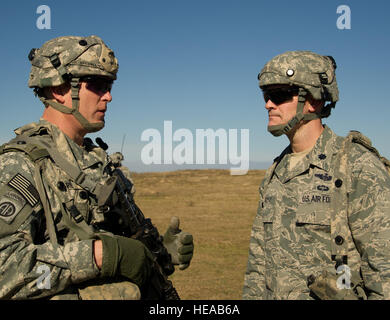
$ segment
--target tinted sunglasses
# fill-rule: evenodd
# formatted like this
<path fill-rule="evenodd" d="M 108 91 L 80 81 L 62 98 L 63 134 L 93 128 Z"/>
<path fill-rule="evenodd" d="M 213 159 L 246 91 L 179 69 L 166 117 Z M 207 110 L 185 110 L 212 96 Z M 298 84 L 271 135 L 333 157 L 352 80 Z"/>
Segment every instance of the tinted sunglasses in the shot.
<path fill-rule="evenodd" d="M 268 100 L 270 100 L 277 105 L 281 104 L 285 102 L 290 101 L 292 100 L 293 96 L 298 95 L 299 89 L 298 87 L 279 87 L 281 88 L 268 89 L 264 89 L 263 92 L 263 96 L 266 104 Z"/>
<path fill-rule="evenodd" d="M 112 88 L 113 80 L 107 78 L 92 76 L 86 76 L 88 77 L 83 77 L 79 80 L 82 82 L 86 82 L 86 87 L 87 89 L 96 93 L 101 93 L 105 94 L 106 92 L 110 92 Z"/>

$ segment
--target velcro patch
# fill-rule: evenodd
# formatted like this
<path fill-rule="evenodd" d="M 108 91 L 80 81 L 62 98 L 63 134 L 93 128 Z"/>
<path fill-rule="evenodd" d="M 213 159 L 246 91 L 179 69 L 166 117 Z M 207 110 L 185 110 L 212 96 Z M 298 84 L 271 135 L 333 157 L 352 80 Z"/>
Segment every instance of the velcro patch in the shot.
<path fill-rule="evenodd" d="M 35 188 L 31 183 L 30 181 L 20 174 L 18 172 L 7 184 L 19 192 L 26 199 L 29 204 L 33 207 L 39 202 L 39 194 Z"/>
<path fill-rule="evenodd" d="M 26 203 L 26 200 L 19 194 L 13 191 L 10 191 L 3 195 L 3 196 L 0 200 L 0 218 L 9 224 L 12 222 L 17 215 L 23 208 Z"/>

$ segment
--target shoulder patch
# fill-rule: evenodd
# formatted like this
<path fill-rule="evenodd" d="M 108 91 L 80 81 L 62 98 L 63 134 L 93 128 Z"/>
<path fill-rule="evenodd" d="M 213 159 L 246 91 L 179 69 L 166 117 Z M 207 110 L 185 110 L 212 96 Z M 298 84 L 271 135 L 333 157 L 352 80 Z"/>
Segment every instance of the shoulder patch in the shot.
<path fill-rule="evenodd" d="M 18 191 L 31 206 L 32 207 L 34 207 L 39 201 L 39 194 L 35 187 L 33 186 L 31 182 L 22 175 L 18 173 L 8 182 L 8 185 Z"/>
<path fill-rule="evenodd" d="M 10 224 L 14 219 L 17 215 L 23 208 L 26 203 L 26 200 L 18 193 L 13 191 L 9 191 L 5 194 L 4 194 L 0 200 L 0 218 L 7 223 Z"/>

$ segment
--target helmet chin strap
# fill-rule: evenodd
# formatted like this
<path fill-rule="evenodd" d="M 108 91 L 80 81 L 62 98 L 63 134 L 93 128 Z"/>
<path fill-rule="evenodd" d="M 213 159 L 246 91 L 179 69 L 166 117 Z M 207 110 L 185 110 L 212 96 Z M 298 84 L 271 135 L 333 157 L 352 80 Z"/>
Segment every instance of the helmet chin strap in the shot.
<path fill-rule="evenodd" d="M 89 133 L 96 132 L 100 130 L 105 126 L 104 122 L 92 123 L 87 120 L 79 111 L 79 78 L 72 78 L 71 83 L 72 108 L 66 107 L 66 106 L 55 101 L 49 100 L 40 96 L 40 100 L 45 104 L 49 105 L 58 111 L 67 114 L 72 114 L 85 130 Z"/>
<path fill-rule="evenodd" d="M 294 128 L 303 120 L 311 120 L 321 118 L 321 116 L 315 113 L 307 114 L 303 114 L 304 105 L 306 100 L 307 91 L 303 88 L 299 88 L 298 96 L 297 111 L 295 116 L 289 121 L 285 124 L 276 125 L 268 126 L 267 130 L 274 136 L 280 136 L 289 132 Z"/>

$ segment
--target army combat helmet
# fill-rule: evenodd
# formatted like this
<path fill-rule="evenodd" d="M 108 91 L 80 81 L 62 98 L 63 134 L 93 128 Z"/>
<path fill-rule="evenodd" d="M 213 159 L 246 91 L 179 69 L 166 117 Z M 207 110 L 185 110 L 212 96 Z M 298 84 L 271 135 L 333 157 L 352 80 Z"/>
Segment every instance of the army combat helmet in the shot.
<path fill-rule="evenodd" d="M 32 65 L 28 85 L 29 87 L 34 89 L 43 103 L 51 106 L 60 112 L 73 115 L 88 132 L 94 132 L 104 128 L 104 123 L 90 123 L 79 111 L 79 85 L 81 77 L 92 76 L 97 76 L 104 77 L 110 80 L 115 80 L 118 69 L 118 63 L 112 50 L 108 48 L 100 37 L 92 35 L 87 37 L 69 36 L 59 37 L 48 41 L 39 49 L 32 49 L 29 54 L 28 57 Z M 68 81 L 71 85 L 72 105 L 71 109 L 55 101 L 50 100 L 40 94 L 38 90 L 48 87 L 60 85 Z"/>
<path fill-rule="evenodd" d="M 282 54 L 278 55 L 269 61 L 258 75 L 259 85 L 261 90 L 270 85 L 280 84 L 294 86 L 299 88 L 297 110 L 296 114 L 288 123 L 279 125 L 269 126 L 267 130 L 274 135 L 279 136 L 290 131 L 302 120 L 310 120 L 328 117 L 332 109 L 338 100 L 338 91 L 335 73 L 337 67 L 334 59 L 330 56 L 324 56 L 308 51 L 290 51 Z M 307 95 L 308 92 L 315 100 L 321 100 L 331 102 L 323 107 L 321 114 L 303 114 L 303 110 Z"/>

